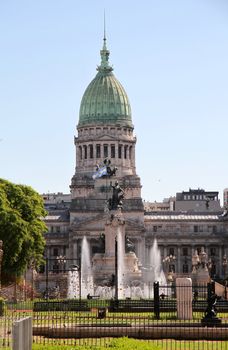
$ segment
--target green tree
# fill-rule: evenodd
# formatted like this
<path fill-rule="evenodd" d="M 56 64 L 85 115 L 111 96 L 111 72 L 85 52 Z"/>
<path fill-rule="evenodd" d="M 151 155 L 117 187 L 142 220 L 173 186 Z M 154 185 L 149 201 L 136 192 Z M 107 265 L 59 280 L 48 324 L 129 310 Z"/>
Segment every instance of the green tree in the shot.
<path fill-rule="evenodd" d="M 44 249 L 45 245 L 44 234 L 47 230 L 46 226 L 42 219 L 46 214 L 41 196 L 29 186 L 14 184 L 4 179 L 0 179 L 0 238 L 3 242 L 3 248 L 4 252 L 2 264 L 2 273 L 7 276 L 20 276 L 25 270 L 32 260 L 36 267 L 42 263 Z"/>

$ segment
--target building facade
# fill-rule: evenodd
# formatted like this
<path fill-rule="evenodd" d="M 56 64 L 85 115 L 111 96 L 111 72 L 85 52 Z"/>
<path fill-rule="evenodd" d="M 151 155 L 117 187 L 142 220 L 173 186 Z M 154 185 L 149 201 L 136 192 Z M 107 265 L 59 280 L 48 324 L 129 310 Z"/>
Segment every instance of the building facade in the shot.
<path fill-rule="evenodd" d="M 208 257 L 211 274 L 225 277 L 226 273 L 225 257 L 228 256 L 228 217 L 222 213 L 218 199 L 218 192 L 206 192 L 199 189 L 177 194 L 175 202 L 163 203 L 160 210 L 158 205 L 151 206 L 147 203 L 143 203 L 141 196 L 141 180 L 137 174 L 135 154 L 136 141 L 132 120 L 130 103 L 127 95 L 123 87 L 113 74 L 113 69 L 109 62 L 109 52 L 106 45 L 106 38 L 104 38 L 101 53 L 101 62 L 97 69 L 97 74 L 88 86 L 82 98 L 76 135 L 74 140 L 76 157 L 76 167 L 70 184 L 71 198 L 60 193 L 56 195 L 43 195 L 48 211 L 48 215 L 45 219 L 48 228 L 48 232 L 45 237 L 47 242 L 45 255 L 48 261 L 47 271 L 56 272 L 69 269 L 69 265 L 76 264 L 80 260 L 82 240 L 85 235 L 89 243 L 91 257 L 101 249 L 100 238 L 104 232 L 104 227 L 108 209 L 108 200 L 111 195 L 112 186 L 117 180 L 124 192 L 123 213 L 126 224 L 126 234 L 131 240 L 135 247 L 135 252 L 141 264 L 146 265 L 148 261 L 148 253 L 156 237 L 164 263 L 164 269 L 167 273 L 172 270 L 176 274 L 183 275 L 190 274 L 192 267 L 192 257 L 195 251 L 204 247 Z M 116 175 L 99 177 L 99 171 L 108 163 L 109 169 Z"/>

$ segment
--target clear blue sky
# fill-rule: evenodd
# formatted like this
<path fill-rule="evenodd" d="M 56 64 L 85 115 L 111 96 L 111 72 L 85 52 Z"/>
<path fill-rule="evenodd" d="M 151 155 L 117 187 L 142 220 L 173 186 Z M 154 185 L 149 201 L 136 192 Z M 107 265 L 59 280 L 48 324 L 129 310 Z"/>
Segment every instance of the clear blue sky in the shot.
<path fill-rule="evenodd" d="M 104 7 L 106 12 L 108 46 L 111 52 L 110 61 L 114 67 L 114 73 L 123 85 L 130 99 L 137 143 L 137 172 L 141 177 L 143 198 L 147 200 L 161 200 L 180 191 L 200 187 L 221 192 L 228 184 L 228 163 L 227 159 L 228 141 L 228 2 L 224 0 L 146 0 L 139 1 L 125 0 L 106 1 L 92 0 L 48 0 L 26 1 L 9 0 L 0 2 L 0 116 L 1 120 L 0 135 L 0 176 L 14 182 L 30 185 L 40 192 L 69 192 L 69 184 L 75 168 L 75 151 L 73 139 L 76 132 L 80 102 L 85 89 L 96 73 L 96 66 L 100 61 L 99 51 L 102 44 Z"/>

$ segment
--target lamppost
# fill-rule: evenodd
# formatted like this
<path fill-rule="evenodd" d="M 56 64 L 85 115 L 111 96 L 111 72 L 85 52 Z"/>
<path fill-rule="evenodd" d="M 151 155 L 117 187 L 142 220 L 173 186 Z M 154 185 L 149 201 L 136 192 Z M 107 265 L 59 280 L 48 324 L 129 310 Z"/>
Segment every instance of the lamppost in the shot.
<path fill-rule="evenodd" d="M 176 259 L 175 255 L 169 254 L 171 255 L 166 256 L 163 260 L 163 263 L 167 265 L 167 267 L 169 267 L 167 272 L 168 274 L 171 273 L 173 274 L 175 272 L 172 265 L 169 264 L 173 264 L 176 260 Z"/>
<path fill-rule="evenodd" d="M 65 271 L 66 257 L 61 255 L 58 255 L 56 259 L 58 264 L 60 267 L 60 272 L 64 272 Z"/>

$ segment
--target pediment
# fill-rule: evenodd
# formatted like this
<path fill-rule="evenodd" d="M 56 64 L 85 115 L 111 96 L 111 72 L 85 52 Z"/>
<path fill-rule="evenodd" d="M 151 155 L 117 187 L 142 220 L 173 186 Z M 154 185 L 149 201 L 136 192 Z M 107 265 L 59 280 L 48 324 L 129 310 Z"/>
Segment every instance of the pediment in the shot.
<path fill-rule="evenodd" d="M 89 217 L 80 219 L 81 218 L 76 218 L 72 223 L 70 228 L 80 230 L 87 231 L 99 230 L 103 231 L 105 226 L 106 221 L 109 219 L 109 215 L 106 213 L 102 213 L 90 218 Z M 138 221 L 139 220 L 129 219 L 127 218 L 125 221 L 126 226 L 125 226 L 127 231 L 144 231 L 144 224 Z"/>
<path fill-rule="evenodd" d="M 107 219 L 105 213 L 101 213 L 103 214 L 99 214 L 91 218 L 92 217 L 84 217 L 80 219 L 81 218 L 75 218 L 71 225 L 72 230 L 73 229 L 75 228 L 78 230 L 87 230 L 87 231 L 96 229 L 100 229 L 104 228 L 105 222 Z"/>
<path fill-rule="evenodd" d="M 97 141 L 104 141 L 117 140 L 117 136 L 116 136 L 109 134 L 104 134 L 102 135 L 97 137 L 96 140 Z"/>

